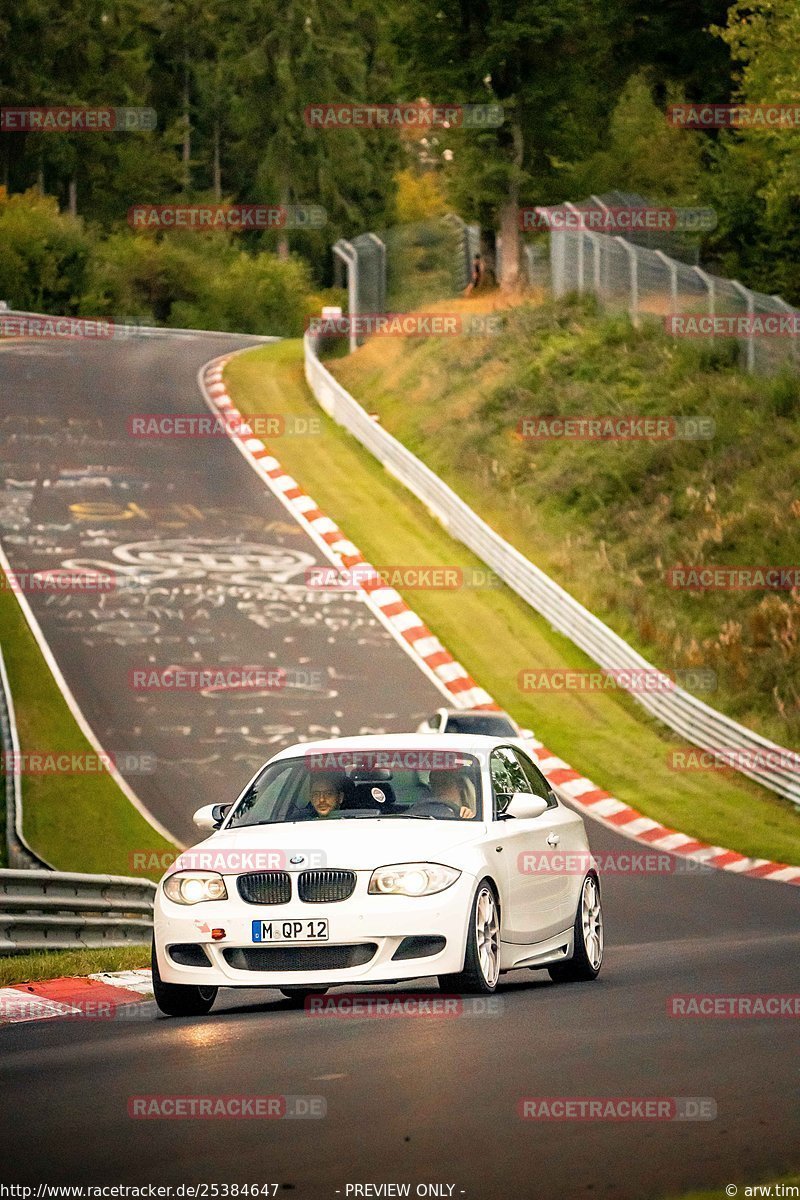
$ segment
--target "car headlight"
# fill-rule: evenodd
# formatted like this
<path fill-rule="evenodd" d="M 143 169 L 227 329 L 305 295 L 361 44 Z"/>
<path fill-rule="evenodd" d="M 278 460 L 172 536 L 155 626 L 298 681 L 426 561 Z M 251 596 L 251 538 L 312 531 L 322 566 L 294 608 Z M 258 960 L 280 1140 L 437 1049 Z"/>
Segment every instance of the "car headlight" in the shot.
<path fill-rule="evenodd" d="M 163 890 L 166 896 L 176 904 L 191 905 L 207 901 L 228 899 L 227 890 L 222 876 L 214 872 L 187 872 L 175 872 L 164 881 Z"/>
<path fill-rule="evenodd" d="M 382 867 L 375 870 L 371 876 L 368 892 L 373 894 L 417 896 L 431 895 L 442 891 L 451 886 L 459 877 L 461 872 L 453 868 L 431 863 L 408 863 Z"/>

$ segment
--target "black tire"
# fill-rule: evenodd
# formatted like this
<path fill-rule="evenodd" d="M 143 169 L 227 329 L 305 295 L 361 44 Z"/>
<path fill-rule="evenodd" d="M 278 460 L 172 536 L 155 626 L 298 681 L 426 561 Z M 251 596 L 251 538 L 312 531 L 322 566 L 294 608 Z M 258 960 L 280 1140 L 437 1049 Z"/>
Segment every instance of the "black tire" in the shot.
<path fill-rule="evenodd" d="M 285 998 L 292 1002 L 293 1006 L 300 1008 L 304 1006 L 306 998 L 311 996 L 324 995 L 329 991 L 329 987 L 288 987 L 278 989 Z"/>
<path fill-rule="evenodd" d="M 491 994 L 495 992 L 499 976 L 500 910 L 496 894 L 488 879 L 484 879 L 478 886 L 471 909 L 464 967 L 461 972 L 437 977 L 442 991 L 463 994 Z M 490 900 L 491 910 L 494 914 L 496 927 L 493 938 L 484 927 L 482 944 L 486 947 L 487 939 L 494 943 L 495 968 L 488 977 L 484 964 L 487 960 L 481 954 L 481 944 L 479 940 L 479 924 L 486 925 L 478 916 L 479 904 L 485 908 L 486 898 Z"/>
<path fill-rule="evenodd" d="M 160 1011 L 169 1016 L 204 1016 L 210 1011 L 216 999 L 218 991 L 217 987 L 203 987 L 195 985 L 177 985 L 164 982 L 160 976 L 154 942 L 151 952 L 152 981 L 155 1001 Z"/>
<path fill-rule="evenodd" d="M 593 873 L 584 878 L 574 926 L 574 955 L 569 961 L 552 965 L 547 969 L 552 980 L 557 983 L 588 982 L 595 980 L 598 976 L 602 966 L 603 954 L 603 923 L 599 881 Z M 587 932 L 584 918 L 585 900 L 588 890 L 594 892 L 599 923 L 595 942 L 590 937 L 587 945 Z"/>

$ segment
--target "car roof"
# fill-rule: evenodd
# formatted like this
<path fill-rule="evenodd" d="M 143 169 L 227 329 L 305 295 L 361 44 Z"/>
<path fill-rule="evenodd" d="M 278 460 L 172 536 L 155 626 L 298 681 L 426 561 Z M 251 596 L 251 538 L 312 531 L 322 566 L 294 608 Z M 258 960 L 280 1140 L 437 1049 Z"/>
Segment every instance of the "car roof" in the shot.
<path fill-rule="evenodd" d="M 494 716 L 513 720 L 505 710 L 484 708 L 473 708 L 467 709 L 447 708 L 443 707 L 435 710 L 440 713 L 444 713 L 448 716 L 473 716 L 477 717 L 486 716 Z"/>
<path fill-rule="evenodd" d="M 399 733 L 391 734 L 352 736 L 296 743 L 282 750 L 270 760 L 297 756 L 298 752 L 303 754 L 358 750 L 390 750 L 395 749 L 430 751 L 433 737 L 430 733 Z M 509 739 L 487 735 L 436 734 L 437 750 L 448 749 L 467 754 L 473 744 L 476 750 L 486 752 L 495 746 L 509 744 Z"/>

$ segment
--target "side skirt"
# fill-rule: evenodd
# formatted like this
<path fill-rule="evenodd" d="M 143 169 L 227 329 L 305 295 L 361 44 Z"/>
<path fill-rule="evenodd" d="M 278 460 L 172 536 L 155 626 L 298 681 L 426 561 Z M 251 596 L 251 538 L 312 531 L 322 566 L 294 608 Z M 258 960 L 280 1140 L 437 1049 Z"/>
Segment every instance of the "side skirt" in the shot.
<path fill-rule="evenodd" d="M 573 953 L 574 929 L 571 927 L 544 941 L 530 945 L 521 945 L 502 942 L 500 948 L 501 972 L 526 967 L 534 969 L 547 966 L 553 963 L 570 959 Z"/>

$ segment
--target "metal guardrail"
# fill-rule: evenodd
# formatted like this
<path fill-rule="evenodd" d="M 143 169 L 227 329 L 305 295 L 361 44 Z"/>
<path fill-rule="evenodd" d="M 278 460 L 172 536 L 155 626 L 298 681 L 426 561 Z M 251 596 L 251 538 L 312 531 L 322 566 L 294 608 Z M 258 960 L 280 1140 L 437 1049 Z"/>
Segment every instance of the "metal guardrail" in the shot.
<path fill-rule="evenodd" d="M 22 831 L 22 803 L 19 744 L 13 701 L 3 657 L 0 649 L 0 736 L 5 766 L 6 838 L 11 869 L 0 869 L 0 956 L 38 950 L 78 949 L 89 947 L 114 947 L 149 942 L 152 928 L 152 910 L 156 887 L 151 881 L 117 876 L 58 872 L 32 850 Z"/>
<path fill-rule="evenodd" d="M 12 868 L 31 868 L 50 869 L 51 865 L 34 852 L 25 838 L 22 827 L 22 797 L 19 744 L 13 700 L 3 655 L 0 647 L 0 745 L 3 751 L 5 810 L 5 837 L 9 863 Z"/>
<path fill-rule="evenodd" d="M 73 322 L 77 325 L 94 325 L 107 328 L 107 333 L 99 329 L 95 335 L 98 340 L 128 340 L 140 337 L 174 337 L 189 338 L 206 337 L 246 339 L 254 344 L 269 343 L 281 340 L 279 336 L 269 335 L 245 334 L 230 331 L 208 330 L 159 326 L 151 326 L 141 323 L 135 318 L 122 322 L 110 317 L 82 317 L 40 313 L 10 308 L 8 302 L 0 300 L 0 318 L 30 318 L 42 321 L 56 321 Z M 69 340 L 69 334 L 55 334 L 50 335 L 50 340 Z M 19 336 L 37 336 L 22 331 Z"/>
<path fill-rule="evenodd" d="M 33 870 L 0 870 L 0 956 L 32 951 L 114 947 L 149 943 L 152 931 L 152 911 L 156 885 L 149 881 L 125 877 Z"/>
<path fill-rule="evenodd" d="M 315 341 L 308 333 L 304 339 L 305 373 L 310 389 L 325 412 L 352 434 L 382 465 L 417 497 L 454 537 L 470 549 L 524 600 L 601 667 L 609 671 L 657 670 L 625 641 L 499 535 L 422 462 L 369 416 L 363 407 L 339 384 L 317 357 Z M 668 689 L 630 693 L 646 710 L 687 741 L 706 750 L 731 754 L 731 767 L 796 804 L 800 804 L 800 754 L 777 745 L 717 711 L 677 685 Z"/>

